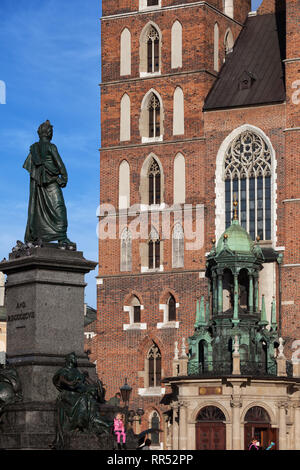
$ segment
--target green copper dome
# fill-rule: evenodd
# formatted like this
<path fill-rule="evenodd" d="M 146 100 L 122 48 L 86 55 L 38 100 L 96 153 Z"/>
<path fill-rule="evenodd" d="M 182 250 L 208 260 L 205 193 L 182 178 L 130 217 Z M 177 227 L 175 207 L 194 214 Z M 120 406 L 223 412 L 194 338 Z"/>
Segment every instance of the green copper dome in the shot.
<path fill-rule="evenodd" d="M 252 252 L 254 243 L 250 236 L 244 228 L 239 224 L 238 220 L 233 220 L 231 225 L 225 231 L 220 238 L 217 244 L 216 250 L 216 254 L 219 254 L 225 247 L 225 246 L 233 252 L 241 252 L 246 253 Z"/>

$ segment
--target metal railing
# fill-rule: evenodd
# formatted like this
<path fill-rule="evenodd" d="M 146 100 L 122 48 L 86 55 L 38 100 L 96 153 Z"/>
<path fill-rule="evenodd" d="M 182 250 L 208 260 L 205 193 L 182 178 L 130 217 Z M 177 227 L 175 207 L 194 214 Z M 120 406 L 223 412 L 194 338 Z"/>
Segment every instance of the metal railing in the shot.
<path fill-rule="evenodd" d="M 188 368 L 188 375 L 207 376 L 219 376 L 232 375 L 232 363 L 223 361 L 212 361 L 210 362 L 201 363 L 197 364 L 189 363 Z M 241 375 L 260 376 L 277 376 L 277 366 L 276 362 L 270 364 L 266 368 L 266 364 L 262 362 L 257 362 L 241 361 L 240 367 Z"/>

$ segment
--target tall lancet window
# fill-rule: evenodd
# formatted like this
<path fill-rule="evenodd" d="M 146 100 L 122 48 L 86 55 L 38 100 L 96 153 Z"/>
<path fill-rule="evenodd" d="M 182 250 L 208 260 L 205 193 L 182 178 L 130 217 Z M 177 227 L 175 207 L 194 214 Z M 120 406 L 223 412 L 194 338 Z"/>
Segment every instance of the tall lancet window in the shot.
<path fill-rule="evenodd" d="M 153 93 L 152 94 L 150 98 L 148 106 L 149 116 L 149 137 L 159 137 L 160 135 L 160 102 L 157 96 Z"/>
<path fill-rule="evenodd" d="M 152 25 L 148 32 L 147 37 L 147 72 L 150 73 L 158 72 L 159 70 L 159 43 L 160 39 L 158 31 Z"/>
<path fill-rule="evenodd" d="M 160 204 L 161 202 L 161 175 L 159 166 L 155 159 L 152 159 L 152 161 L 149 167 L 148 175 L 149 187 L 149 205 L 156 204 Z"/>
<path fill-rule="evenodd" d="M 123 271 L 131 271 L 132 269 L 132 236 L 131 231 L 127 228 L 125 228 L 122 233 L 121 236 L 121 263 L 120 270 Z"/>
<path fill-rule="evenodd" d="M 156 269 L 160 268 L 160 242 L 158 232 L 153 227 L 150 233 L 148 244 L 148 268 L 151 269 Z"/>
<path fill-rule="evenodd" d="M 238 214 L 240 223 L 250 234 L 253 240 L 258 236 L 263 240 L 271 240 L 271 151 L 264 139 L 253 131 L 244 131 L 233 140 L 226 152 L 224 165 L 225 191 L 226 229 L 231 224 L 233 209 L 233 202 L 236 197 L 238 204 Z"/>
<path fill-rule="evenodd" d="M 172 267 L 177 268 L 185 267 L 184 266 L 184 234 L 183 229 L 180 223 L 176 223 L 176 224 L 173 231 L 172 238 Z"/>
<path fill-rule="evenodd" d="M 161 353 L 158 347 L 154 342 L 153 345 L 149 351 L 147 356 L 148 364 L 148 377 L 149 387 L 159 387 L 161 382 Z"/>

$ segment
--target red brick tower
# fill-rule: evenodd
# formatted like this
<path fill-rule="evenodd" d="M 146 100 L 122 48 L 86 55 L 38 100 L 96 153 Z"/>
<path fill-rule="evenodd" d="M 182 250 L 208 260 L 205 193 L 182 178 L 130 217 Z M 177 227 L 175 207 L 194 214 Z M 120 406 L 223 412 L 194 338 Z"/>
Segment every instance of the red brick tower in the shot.
<path fill-rule="evenodd" d="M 215 80 L 228 52 L 230 52 L 250 9 L 251 0 L 213 0 L 206 2 L 168 0 L 103 0 L 102 35 L 102 54 L 101 121 L 102 138 L 101 159 L 101 204 L 111 204 L 117 212 L 108 219 L 101 214 L 102 234 L 99 243 L 98 316 L 94 355 L 98 362 L 98 371 L 107 387 L 108 398 L 116 393 L 126 377 L 133 388 L 133 401 L 145 409 L 144 423 L 150 423 L 153 416 L 162 421 L 160 401 L 164 392 L 159 378 L 172 375 L 172 362 L 175 342 L 188 337 L 193 330 L 197 300 L 203 295 L 208 301 L 208 286 L 205 277 L 205 253 L 209 251 L 214 233 L 214 183 L 207 184 L 208 162 L 206 156 L 203 107 L 204 101 Z M 148 212 L 147 233 L 136 239 L 132 233 L 134 216 L 129 213 L 127 225 L 123 217 L 128 207 L 136 204 L 143 216 L 150 208 L 151 220 Z M 192 229 L 196 231 L 196 217 L 201 218 L 197 236 L 200 243 L 191 244 L 190 227 L 177 220 L 178 212 L 168 210 L 175 204 L 190 204 L 188 214 L 192 214 Z M 162 231 L 162 217 L 170 216 L 170 236 Z M 108 221 L 113 234 L 104 239 L 105 225 Z M 112 227 L 116 221 L 116 233 Z"/>
<path fill-rule="evenodd" d="M 299 315 L 300 297 L 300 239 L 299 232 L 300 210 L 300 162 L 299 158 L 300 140 L 300 1 L 286 0 L 286 51 L 285 68 L 286 90 L 286 117 L 284 133 L 285 138 L 284 183 L 282 190 L 282 237 L 285 248 L 282 266 L 282 319 L 283 333 L 291 341 L 300 337 Z"/>

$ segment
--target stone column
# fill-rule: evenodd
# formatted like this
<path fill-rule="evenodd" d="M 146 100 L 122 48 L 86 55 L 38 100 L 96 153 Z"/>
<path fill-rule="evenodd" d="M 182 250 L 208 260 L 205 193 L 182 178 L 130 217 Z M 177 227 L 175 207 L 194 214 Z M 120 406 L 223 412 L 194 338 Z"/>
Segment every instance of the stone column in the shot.
<path fill-rule="evenodd" d="M 279 450 L 287 450 L 287 445 L 286 426 L 286 413 L 287 403 L 283 401 L 278 403 L 279 413 Z"/>
<path fill-rule="evenodd" d="M 240 423 L 240 409 L 242 405 L 240 398 L 241 397 L 233 397 L 230 404 L 232 408 L 232 450 L 239 450 L 241 449 L 240 428 L 241 424 Z"/>
<path fill-rule="evenodd" d="M 172 433 L 172 450 L 178 450 L 179 448 L 179 441 L 178 443 L 179 435 L 178 415 L 178 412 L 179 408 L 178 403 L 174 403 L 176 404 L 172 404 L 171 406 L 173 413 Z"/>
<path fill-rule="evenodd" d="M 223 310 L 223 285 L 222 274 L 218 273 L 218 314 L 222 314 Z"/>
<path fill-rule="evenodd" d="M 258 274 L 255 274 L 254 277 L 254 311 L 257 312 L 258 312 L 258 305 L 259 301 L 258 290 Z"/>
<path fill-rule="evenodd" d="M 187 404 L 184 400 L 179 402 L 180 407 L 179 416 L 179 450 L 187 450 Z"/>
<path fill-rule="evenodd" d="M 252 315 L 253 313 L 253 276 L 251 275 L 249 275 L 249 297 L 248 301 L 249 307 L 249 311 Z"/>
<path fill-rule="evenodd" d="M 238 310 L 239 304 L 238 306 L 239 299 L 238 292 L 239 294 L 238 281 L 238 276 L 236 273 L 234 276 L 234 305 L 233 322 L 235 324 L 239 323 L 238 314 Z"/>
<path fill-rule="evenodd" d="M 215 272 L 212 273 L 213 282 L 212 280 L 213 286 L 213 296 L 212 300 L 213 306 L 213 313 L 216 314 L 217 312 L 217 277 Z"/>

